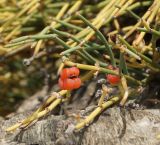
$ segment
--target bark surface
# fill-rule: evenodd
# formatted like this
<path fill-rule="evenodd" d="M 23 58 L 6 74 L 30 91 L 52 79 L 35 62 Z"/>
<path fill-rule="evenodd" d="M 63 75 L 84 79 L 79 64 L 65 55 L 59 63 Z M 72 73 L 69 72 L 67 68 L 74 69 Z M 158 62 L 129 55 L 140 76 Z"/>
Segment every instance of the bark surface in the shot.
<path fill-rule="evenodd" d="M 15 115 L 9 119 L 5 120 L 1 119 L 0 122 L 0 145 L 159 145 L 160 141 L 156 137 L 160 132 L 160 111 L 155 109 L 151 110 L 135 110 L 131 109 L 131 110 L 122 109 L 115 107 L 107 110 L 100 115 L 91 125 L 86 127 L 80 131 L 74 132 L 73 130 L 74 124 L 78 121 L 71 117 L 67 117 L 63 115 L 55 116 L 51 114 L 40 120 L 31 126 L 24 130 L 18 130 L 14 132 L 9 134 L 4 131 L 8 126 L 12 125 L 21 120 L 30 114 L 31 112 L 26 113 L 22 113 Z"/>

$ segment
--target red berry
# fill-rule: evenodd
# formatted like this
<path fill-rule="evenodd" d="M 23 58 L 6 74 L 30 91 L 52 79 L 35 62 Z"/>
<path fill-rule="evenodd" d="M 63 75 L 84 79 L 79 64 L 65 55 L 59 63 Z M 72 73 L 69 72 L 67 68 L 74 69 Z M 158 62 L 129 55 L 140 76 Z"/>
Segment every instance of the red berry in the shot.
<path fill-rule="evenodd" d="M 78 68 L 76 67 L 73 67 L 69 68 L 64 68 L 61 73 L 60 76 L 59 83 L 59 87 L 64 90 L 71 90 L 79 88 L 81 85 L 81 80 L 82 79 L 78 78 L 80 72 Z"/>
<path fill-rule="evenodd" d="M 81 79 L 79 78 L 75 78 L 73 79 L 74 81 L 74 89 L 76 89 L 80 87 L 81 85 Z"/>
<path fill-rule="evenodd" d="M 109 83 L 113 85 L 118 84 L 120 81 L 120 77 L 115 75 L 109 74 L 106 76 Z"/>
<path fill-rule="evenodd" d="M 60 78 L 63 79 L 67 79 L 68 77 L 69 72 L 69 68 L 64 68 L 61 72 L 60 74 Z"/>
<path fill-rule="evenodd" d="M 109 83 L 113 85 L 115 85 L 119 83 L 120 81 L 120 76 L 109 74 L 107 75 L 106 76 L 106 77 Z M 109 64 L 108 69 L 112 70 L 116 70 L 118 72 L 119 69 L 118 68 L 114 68 L 111 64 L 110 66 Z"/>
<path fill-rule="evenodd" d="M 71 72 L 70 77 L 75 77 L 79 76 L 80 71 L 79 70 L 77 67 L 73 67 L 71 68 L 70 69 L 70 74 Z"/>
<path fill-rule="evenodd" d="M 66 90 L 73 90 L 74 88 L 74 81 L 71 79 L 67 79 L 63 80 L 63 89 Z"/>
<path fill-rule="evenodd" d="M 81 86 L 81 82 L 80 78 L 76 78 L 70 79 L 71 78 L 64 79 L 64 80 L 60 78 L 59 81 L 59 87 L 63 90 L 71 90 L 79 88 Z"/>
<path fill-rule="evenodd" d="M 61 79 L 67 79 L 68 78 L 75 77 L 79 76 L 80 71 L 79 70 L 77 67 L 73 67 L 69 68 L 64 68 L 61 73 L 60 76 Z"/>

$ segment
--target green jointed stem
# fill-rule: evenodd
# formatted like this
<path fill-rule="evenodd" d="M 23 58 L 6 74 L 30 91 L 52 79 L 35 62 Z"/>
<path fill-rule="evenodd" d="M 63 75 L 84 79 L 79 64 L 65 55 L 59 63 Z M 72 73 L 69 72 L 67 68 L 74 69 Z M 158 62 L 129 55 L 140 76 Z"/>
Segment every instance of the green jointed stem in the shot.
<path fill-rule="evenodd" d="M 122 73 L 122 70 L 124 74 L 128 74 L 128 71 L 126 63 L 124 56 L 124 53 L 122 52 L 120 52 L 120 68 Z"/>
<path fill-rule="evenodd" d="M 53 20 L 54 20 L 62 25 L 76 30 L 81 31 L 84 29 L 82 28 L 77 26 L 64 21 L 53 18 Z"/>
<path fill-rule="evenodd" d="M 128 49 L 132 51 L 133 52 L 138 55 L 147 62 L 150 63 L 152 63 L 152 60 L 149 58 L 145 56 L 137 51 L 136 50 L 136 49 L 129 44 L 122 36 L 118 35 L 118 37 L 121 42 L 122 43 L 126 45 Z"/>
<path fill-rule="evenodd" d="M 55 34 L 65 37 L 69 38 L 76 42 L 80 43 L 81 41 L 73 36 L 72 34 L 65 32 L 52 28 L 50 30 L 54 32 Z"/>
<path fill-rule="evenodd" d="M 114 55 L 111 48 L 108 43 L 106 39 L 102 33 L 90 23 L 87 19 L 82 16 L 83 15 L 78 14 L 78 15 L 83 21 L 83 22 L 93 29 L 95 32 L 99 37 L 106 47 L 107 50 L 109 55 L 110 55 L 112 65 L 115 66 L 116 66 L 115 59 L 114 60 Z"/>
<path fill-rule="evenodd" d="M 146 32 L 152 34 L 156 35 L 160 37 L 160 32 L 154 29 L 151 29 L 151 27 L 148 31 L 146 28 L 137 28 L 138 31 Z"/>
<path fill-rule="evenodd" d="M 141 60 L 142 58 L 145 62 L 149 63 L 152 67 L 158 67 L 155 69 L 160 69 L 160 66 L 159 65 L 152 62 L 152 60 L 143 54 L 137 51 L 136 50 L 136 49 L 129 44 L 123 37 L 119 35 L 119 39 L 121 42 L 122 43 L 126 45 L 128 49 L 129 49 L 141 57 Z"/>

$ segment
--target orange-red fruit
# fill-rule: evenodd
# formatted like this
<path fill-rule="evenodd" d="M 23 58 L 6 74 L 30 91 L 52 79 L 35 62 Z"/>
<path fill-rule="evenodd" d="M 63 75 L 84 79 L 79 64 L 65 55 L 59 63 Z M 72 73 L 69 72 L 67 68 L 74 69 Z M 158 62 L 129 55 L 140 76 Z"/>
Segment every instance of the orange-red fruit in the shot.
<path fill-rule="evenodd" d="M 106 76 L 106 77 L 109 83 L 113 85 L 115 85 L 119 83 L 120 81 L 120 76 L 109 74 L 107 75 Z M 109 69 L 118 71 L 118 68 L 115 68 L 111 65 L 109 65 L 108 68 Z"/>
<path fill-rule="evenodd" d="M 79 76 L 80 71 L 79 70 L 77 67 L 73 67 L 69 68 L 64 68 L 61 73 L 60 76 L 61 79 L 65 79 Z"/>
<path fill-rule="evenodd" d="M 79 88 L 81 85 L 81 80 L 82 79 L 78 78 L 80 72 L 78 68 L 76 67 L 73 67 L 69 68 L 64 68 L 61 73 L 60 76 L 59 83 L 59 87 L 64 90 L 71 90 Z"/>
<path fill-rule="evenodd" d="M 69 79 L 71 78 L 64 79 L 64 80 L 60 78 L 59 81 L 59 87 L 63 90 L 71 90 L 79 88 L 81 85 L 81 79 L 79 78 L 75 78 Z"/>
<path fill-rule="evenodd" d="M 113 85 L 115 85 L 119 83 L 120 81 L 120 77 L 115 75 L 109 74 L 106 76 L 109 83 Z"/>

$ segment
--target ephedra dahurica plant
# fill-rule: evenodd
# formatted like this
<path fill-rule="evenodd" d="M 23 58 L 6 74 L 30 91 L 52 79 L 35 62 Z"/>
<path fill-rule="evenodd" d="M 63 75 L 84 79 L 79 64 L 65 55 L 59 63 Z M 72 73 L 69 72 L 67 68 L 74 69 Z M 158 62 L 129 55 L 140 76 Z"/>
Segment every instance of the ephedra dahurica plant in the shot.
<path fill-rule="evenodd" d="M 8 60 L 15 62 L 18 60 L 23 60 L 24 65 L 29 66 L 24 69 L 32 68 L 33 73 L 36 70 L 34 66 L 38 64 L 52 74 L 56 75 L 54 83 L 58 84 L 59 74 L 63 73 L 60 79 L 60 87 L 58 91 L 53 89 L 49 94 L 47 98 L 40 107 L 27 118 L 6 129 L 6 131 L 12 131 L 18 128 L 25 128 L 33 122 L 44 116 L 54 109 L 63 102 L 69 101 L 72 96 L 72 91 L 81 87 L 87 82 L 97 78 L 101 73 L 105 80 L 101 87 L 101 92 L 97 106 L 85 119 L 80 119 L 75 126 L 75 130 L 79 130 L 92 122 L 96 116 L 112 105 L 119 105 L 124 107 L 129 100 L 132 93 L 140 94 L 145 86 L 149 83 L 152 77 L 159 74 L 160 69 L 159 58 L 160 58 L 158 45 L 160 34 L 159 30 L 160 14 L 160 1 L 156 0 L 152 1 L 148 0 L 139 1 L 131 0 L 114 0 L 92 1 L 77 0 L 73 1 L 48 0 L 44 1 L 40 0 L 19 0 L 21 1 L 12 0 L 10 3 L 4 0 L 0 2 L 0 10 L 1 28 L 0 26 L 1 37 L 0 52 L 2 65 Z M 21 82 L 18 76 L 24 73 L 23 78 L 28 79 L 26 74 L 22 70 L 18 70 L 16 75 L 11 71 L 2 66 L 0 72 L 6 75 L 1 75 L 0 78 L 3 86 L 7 81 L 6 86 L 17 78 L 16 82 Z M 119 90 L 117 94 L 113 95 L 106 99 L 107 94 L 111 94 L 114 87 Z M 17 90 L 15 83 L 12 87 Z M 79 75 L 75 75 L 78 69 Z M 66 75 L 65 79 L 61 78 Z M 139 95 L 134 98 L 137 99 Z"/>

